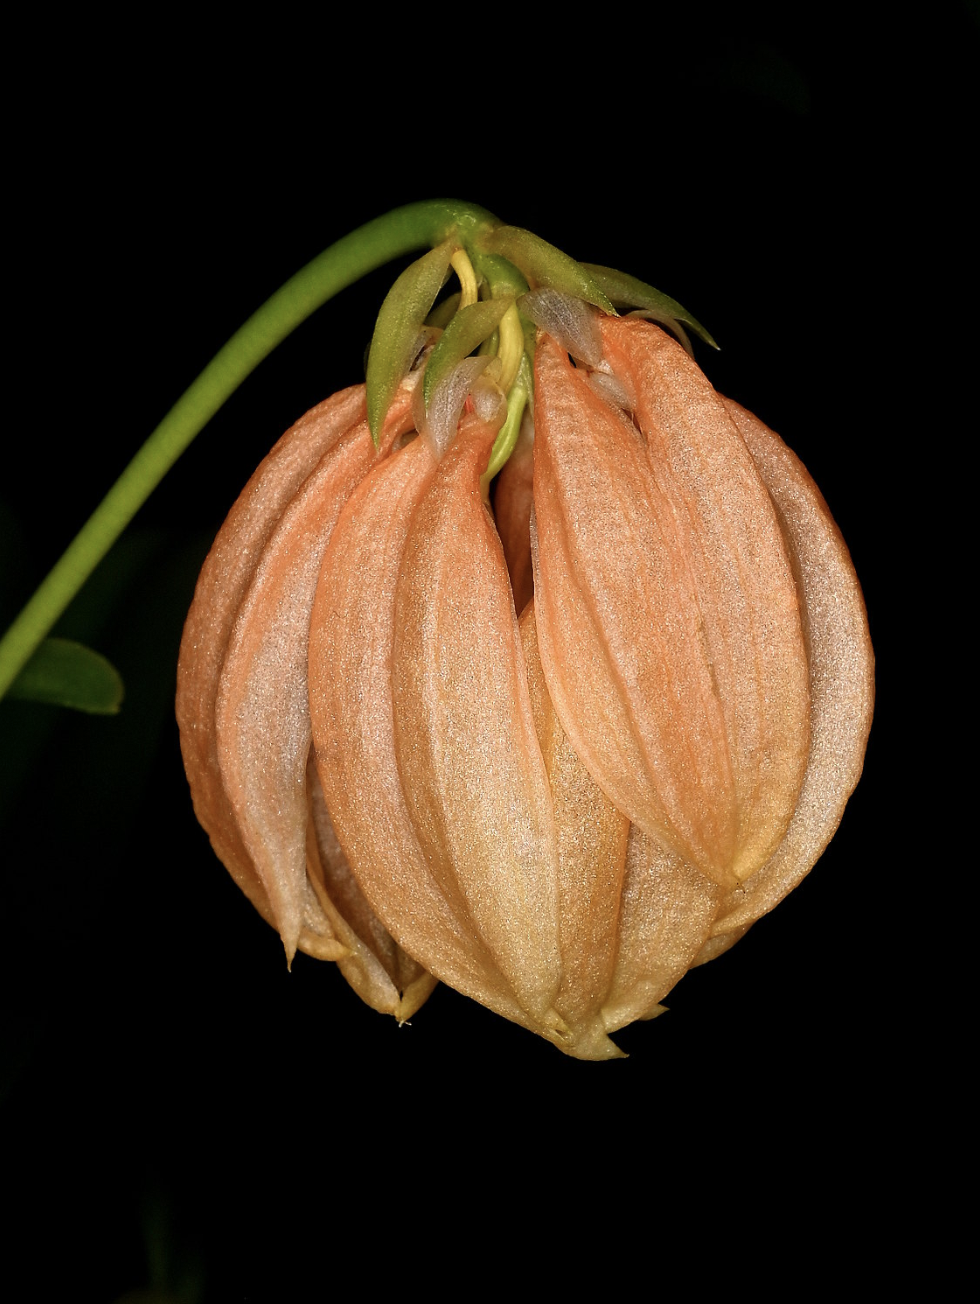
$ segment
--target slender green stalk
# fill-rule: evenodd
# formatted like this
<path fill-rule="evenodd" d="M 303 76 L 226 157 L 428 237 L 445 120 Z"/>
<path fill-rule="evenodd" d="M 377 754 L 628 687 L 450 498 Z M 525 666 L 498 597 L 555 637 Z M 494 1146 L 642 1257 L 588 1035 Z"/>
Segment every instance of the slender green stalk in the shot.
<path fill-rule="evenodd" d="M 273 349 L 320 306 L 361 277 L 399 256 L 441 242 L 455 231 L 466 241 L 497 220 L 483 208 L 451 201 L 429 201 L 400 208 L 370 222 L 338 241 L 299 271 L 250 317 L 201 373 L 142 446 L 0 642 L 0 698 L 5 692 L 80 588 L 175 461 L 239 385 Z"/>

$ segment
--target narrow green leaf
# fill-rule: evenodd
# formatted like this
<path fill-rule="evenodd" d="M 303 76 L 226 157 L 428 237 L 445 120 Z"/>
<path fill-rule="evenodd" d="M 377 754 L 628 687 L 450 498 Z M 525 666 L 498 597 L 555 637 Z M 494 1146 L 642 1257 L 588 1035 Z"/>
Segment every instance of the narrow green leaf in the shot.
<path fill-rule="evenodd" d="M 450 238 L 410 265 L 397 279 L 385 299 L 378 316 L 371 344 L 367 368 L 367 410 L 372 437 L 377 445 L 384 418 L 400 382 L 408 372 L 419 333 L 447 276 L 452 256 L 459 243 Z"/>
<path fill-rule="evenodd" d="M 459 310 L 447 326 L 429 358 L 423 382 L 423 394 L 427 407 L 432 392 L 445 376 L 461 361 L 469 355 L 493 334 L 513 299 L 508 297 L 477 302 Z"/>
<path fill-rule="evenodd" d="M 649 313 L 653 318 L 669 326 L 678 322 L 688 325 L 705 343 L 716 349 L 720 348 L 711 335 L 680 303 L 653 287 L 628 274 L 597 265 L 583 264 L 594 280 L 617 308 L 637 308 Z"/>
<path fill-rule="evenodd" d="M 9 691 L 9 697 L 48 703 L 94 714 L 118 714 L 123 699 L 124 687 L 120 675 L 105 657 L 82 644 L 61 638 L 47 638 L 39 646 L 13 682 Z"/>
<path fill-rule="evenodd" d="M 584 300 L 611 315 L 616 314 L 613 305 L 586 267 L 531 232 L 513 226 L 499 226 L 489 232 L 480 240 L 479 249 L 502 256 L 518 267 L 533 287 L 542 286 L 558 290 Z"/>

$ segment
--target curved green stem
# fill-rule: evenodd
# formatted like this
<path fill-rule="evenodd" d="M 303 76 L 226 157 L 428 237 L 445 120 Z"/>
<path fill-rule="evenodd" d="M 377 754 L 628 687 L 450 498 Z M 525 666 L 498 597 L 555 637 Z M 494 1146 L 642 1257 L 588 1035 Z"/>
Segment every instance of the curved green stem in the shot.
<path fill-rule="evenodd" d="M 467 243 L 498 220 L 483 208 L 454 201 L 429 201 L 401 207 L 368 223 L 336 242 L 292 277 L 253 314 L 206 367 L 144 443 L 0 642 L 0 698 L 5 692 L 80 588 L 181 453 L 248 375 L 290 333 L 325 302 L 369 272 L 406 253 L 442 242 L 455 232 Z"/>

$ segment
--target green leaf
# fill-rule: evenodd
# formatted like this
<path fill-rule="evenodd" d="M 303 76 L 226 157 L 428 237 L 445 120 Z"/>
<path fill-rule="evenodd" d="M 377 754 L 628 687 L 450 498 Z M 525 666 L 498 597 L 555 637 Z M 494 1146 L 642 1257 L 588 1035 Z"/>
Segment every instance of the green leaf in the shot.
<path fill-rule="evenodd" d="M 580 264 L 546 241 L 526 230 L 509 226 L 498 226 L 480 239 L 479 248 L 489 253 L 501 255 L 519 268 L 533 287 L 544 286 L 584 300 L 611 315 L 616 315 L 613 305 L 584 264 Z"/>
<path fill-rule="evenodd" d="M 594 280 L 616 307 L 637 308 L 649 313 L 651 317 L 669 326 L 679 322 L 688 326 L 706 343 L 716 349 L 720 348 L 711 335 L 680 303 L 653 287 L 628 274 L 597 265 L 583 264 Z"/>
<path fill-rule="evenodd" d="M 477 302 L 459 310 L 448 324 L 429 358 L 425 373 L 423 394 L 427 407 L 433 391 L 445 376 L 461 361 L 468 356 L 493 334 L 513 299 L 509 297 Z"/>
<path fill-rule="evenodd" d="M 387 295 L 379 313 L 371 343 L 367 369 L 367 410 L 372 437 L 376 446 L 386 414 L 400 382 L 408 372 L 419 333 L 446 278 L 454 250 L 459 247 L 458 241 L 449 239 L 411 264 L 398 278 Z"/>
<path fill-rule="evenodd" d="M 120 675 L 107 659 L 88 647 L 67 639 L 47 638 L 40 645 L 12 683 L 9 692 L 9 697 L 58 705 L 93 714 L 113 715 L 119 712 L 125 689 Z"/>

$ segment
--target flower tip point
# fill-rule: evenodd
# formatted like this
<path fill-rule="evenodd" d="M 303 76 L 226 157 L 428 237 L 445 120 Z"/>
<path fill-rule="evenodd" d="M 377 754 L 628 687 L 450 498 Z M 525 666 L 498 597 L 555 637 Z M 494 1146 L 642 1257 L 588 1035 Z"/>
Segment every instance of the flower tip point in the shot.
<path fill-rule="evenodd" d="M 574 1058 L 595 1062 L 629 1058 L 627 1054 L 609 1037 L 601 1017 L 570 1027 L 563 1023 L 561 1030 L 555 1028 L 553 1037 L 554 1043 L 566 1054 Z"/>
<path fill-rule="evenodd" d="M 283 944 L 287 962 L 287 971 L 291 973 L 293 963 L 297 950 L 297 943 L 289 940 L 284 936 L 281 939 Z"/>

